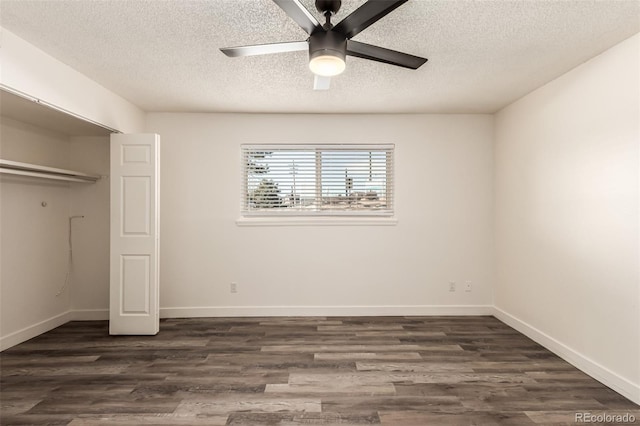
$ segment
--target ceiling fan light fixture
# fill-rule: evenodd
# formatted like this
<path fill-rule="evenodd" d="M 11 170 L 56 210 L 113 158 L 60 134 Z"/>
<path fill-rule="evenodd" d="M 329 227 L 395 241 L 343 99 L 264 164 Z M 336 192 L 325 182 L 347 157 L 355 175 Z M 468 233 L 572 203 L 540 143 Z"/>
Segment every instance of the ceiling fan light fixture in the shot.
<path fill-rule="evenodd" d="M 312 72 L 317 75 L 327 77 L 332 77 L 341 74 L 345 70 L 346 66 L 344 59 L 336 55 L 328 54 L 322 54 L 324 55 L 319 55 L 312 58 L 309 63 L 309 67 Z"/>
<path fill-rule="evenodd" d="M 345 70 L 346 64 L 345 60 L 346 56 L 346 47 L 347 43 L 344 35 L 332 31 L 320 32 L 320 31 L 311 35 L 309 39 L 309 67 L 312 72 L 318 76 L 329 77 L 335 76 L 341 73 Z"/>

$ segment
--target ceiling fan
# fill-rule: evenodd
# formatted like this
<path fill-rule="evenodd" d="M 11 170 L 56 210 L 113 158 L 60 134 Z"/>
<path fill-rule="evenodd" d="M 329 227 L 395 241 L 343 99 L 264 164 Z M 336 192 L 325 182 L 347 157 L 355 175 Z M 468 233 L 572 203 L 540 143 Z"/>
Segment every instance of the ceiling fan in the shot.
<path fill-rule="evenodd" d="M 328 90 L 330 83 L 330 78 L 343 72 L 346 66 L 345 59 L 347 55 L 385 63 L 415 70 L 425 63 L 428 59 L 352 40 L 353 37 L 409 0 L 369 0 L 334 26 L 331 22 L 331 17 L 337 13 L 341 6 L 342 0 L 315 0 L 315 5 L 325 18 L 325 22 L 322 26 L 298 0 L 272 0 L 310 36 L 307 40 L 223 48 L 219 49 L 229 57 L 249 56 L 309 50 L 309 68 L 315 75 L 314 90 Z"/>

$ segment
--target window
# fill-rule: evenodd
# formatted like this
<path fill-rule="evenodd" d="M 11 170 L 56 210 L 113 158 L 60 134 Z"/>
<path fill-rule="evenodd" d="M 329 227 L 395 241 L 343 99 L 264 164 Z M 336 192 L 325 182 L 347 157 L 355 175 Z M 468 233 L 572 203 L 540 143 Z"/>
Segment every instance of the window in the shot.
<path fill-rule="evenodd" d="M 279 215 L 354 215 L 369 216 L 378 215 L 389 216 L 393 214 L 393 157 L 394 145 L 242 145 L 243 174 L 242 187 L 242 214 L 247 215 L 260 215 L 264 216 Z"/>

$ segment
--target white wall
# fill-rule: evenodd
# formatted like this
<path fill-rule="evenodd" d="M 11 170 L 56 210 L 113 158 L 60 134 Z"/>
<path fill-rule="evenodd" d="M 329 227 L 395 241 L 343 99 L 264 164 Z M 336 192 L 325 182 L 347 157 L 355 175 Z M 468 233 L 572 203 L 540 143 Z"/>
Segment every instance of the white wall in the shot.
<path fill-rule="evenodd" d="M 71 277 L 71 308 L 79 319 L 108 319 L 109 291 L 110 181 L 108 176 L 110 172 L 109 147 L 109 137 L 71 137 L 69 145 L 69 164 L 71 169 L 103 176 L 94 184 L 74 184 L 70 196 L 70 215 L 83 215 L 83 219 L 75 220 L 73 224 L 73 263 Z"/>
<path fill-rule="evenodd" d="M 0 175 L 0 232 L 1 236 L 0 263 L 0 350 L 19 342 L 26 336 L 31 337 L 67 321 L 65 314 L 70 308 L 69 287 L 57 295 L 64 286 L 67 269 L 67 234 L 70 196 L 69 183 L 6 175 Z M 17 161 L 35 163 L 68 169 L 68 137 L 6 118 L 0 118 L 0 158 Z M 46 208 L 42 206 L 41 202 L 47 202 Z"/>
<path fill-rule="evenodd" d="M 639 230 L 640 52 L 640 36 L 636 35 L 532 93 L 497 114 L 495 152 L 496 268 L 495 304 L 502 319 L 531 335 L 583 369 L 636 402 L 640 402 L 640 321 Z"/>
<path fill-rule="evenodd" d="M 2 174 L 0 178 L 0 233 L 1 237 L 0 266 L 0 351 L 74 318 L 89 319 L 106 319 L 108 312 L 109 271 L 109 180 L 105 177 L 94 184 L 74 183 Z M 73 137 L 0 116 L 0 158 L 69 169 L 108 176 L 109 170 L 109 137 Z M 75 219 L 72 224 L 73 264 L 68 269 L 68 244 L 69 216 L 84 215 L 84 219 Z"/>
<path fill-rule="evenodd" d="M 130 102 L 108 90 L 94 81 L 6 30 L 0 27 L 0 61 L 2 65 L 0 76 L 0 83 L 5 86 L 45 101 L 51 104 L 122 132 L 138 132 L 142 129 L 144 121 L 144 112 Z"/>
<path fill-rule="evenodd" d="M 493 120 L 491 116 L 438 115 L 343 115 L 159 114 L 148 114 L 147 131 L 161 134 L 161 316 L 287 314 L 355 314 L 487 313 L 492 300 L 492 152 Z M 397 226 L 238 227 L 235 222 L 239 218 L 241 165 L 240 143 L 310 143 L 314 142 L 396 143 L 396 208 L 398 222 Z M 475 286 L 470 294 L 462 291 L 462 282 L 470 279 Z M 448 280 L 457 280 L 459 289 L 456 293 L 448 293 Z M 230 294 L 229 286 L 232 281 L 238 283 L 238 294 Z"/>

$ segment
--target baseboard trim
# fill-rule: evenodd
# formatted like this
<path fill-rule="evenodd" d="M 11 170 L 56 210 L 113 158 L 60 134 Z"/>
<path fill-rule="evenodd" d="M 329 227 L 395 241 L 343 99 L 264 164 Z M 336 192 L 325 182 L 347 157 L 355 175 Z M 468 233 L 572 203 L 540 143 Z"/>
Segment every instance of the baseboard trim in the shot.
<path fill-rule="evenodd" d="M 40 335 L 64 324 L 73 319 L 72 311 L 67 311 L 27 327 L 9 334 L 0 338 L 0 351 L 3 351 Z"/>
<path fill-rule="evenodd" d="M 482 315 L 486 316 L 493 315 L 493 308 L 489 305 L 391 305 L 387 306 L 225 306 L 203 307 L 169 307 L 160 309 L 160 318 L 222 317 L 252 317 L 285 316 L 435 316 Z"/>
<path fill-rule="evenodd" d="M 109 309 L 84 309 L 80 310 L 72 310 L 72 321 L 101 321 L 109 319 Z"/>
<path fill-rule="evenodd" d="M 494 316 L 501 321 L 515 329 L 551 351 L 585 373 L 637 404 L 640 404 L 640 385 L 632 382 L 622 377 L 605 367 L 569 347 L 538 329 L 503 310 L 494 306 Z"/>

